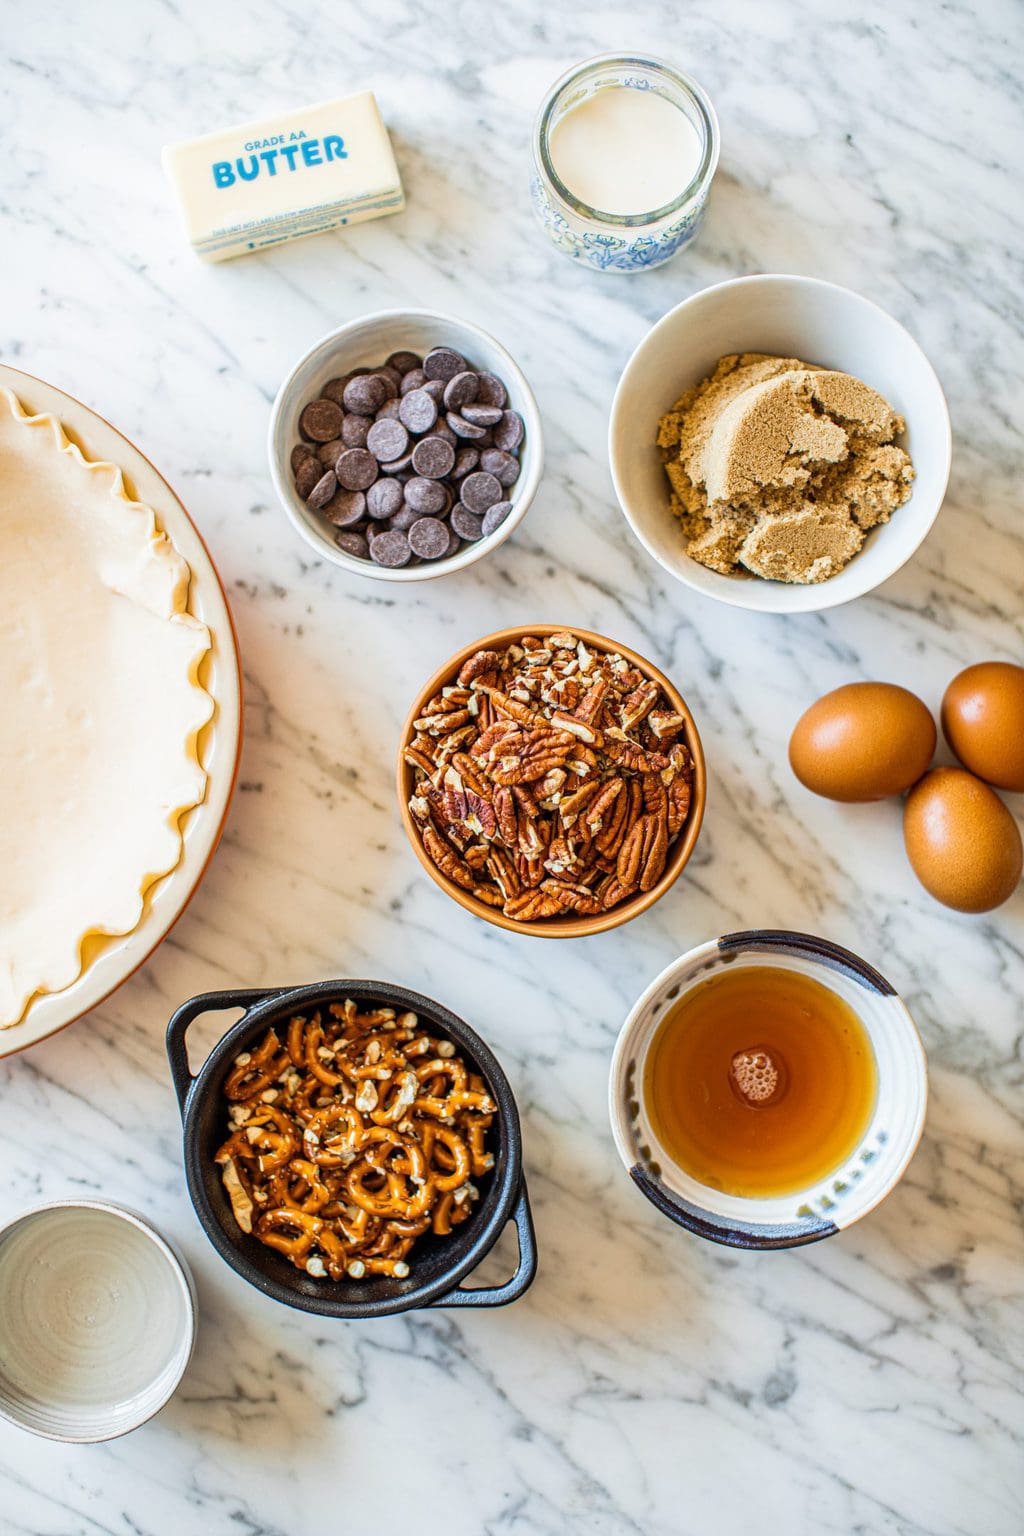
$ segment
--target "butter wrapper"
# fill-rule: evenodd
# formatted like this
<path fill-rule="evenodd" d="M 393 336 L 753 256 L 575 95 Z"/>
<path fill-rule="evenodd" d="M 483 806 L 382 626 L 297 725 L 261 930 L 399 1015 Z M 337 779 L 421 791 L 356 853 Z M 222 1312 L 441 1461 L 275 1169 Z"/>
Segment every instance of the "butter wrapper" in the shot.
<path fill-rule="evenodd" d="M 404 194 L 391 143 L 373 93 L 368 91 L 278 115 L 163 148 L 163 164 L 180 200 L 187 234 L 197 254 L 205 260 L 218 261 L 403 210 Z"/>

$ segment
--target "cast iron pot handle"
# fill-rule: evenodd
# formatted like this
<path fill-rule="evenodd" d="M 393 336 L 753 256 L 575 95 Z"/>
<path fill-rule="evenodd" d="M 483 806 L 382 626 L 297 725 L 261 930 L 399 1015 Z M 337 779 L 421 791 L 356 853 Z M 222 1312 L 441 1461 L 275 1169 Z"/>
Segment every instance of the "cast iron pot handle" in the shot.
<path fill-rule="evenodd" d="M 183 1116 L 188 1094 L 194 1079 L 189 1067 L 186 1045 L 187 1031 L 196 1018 L 207 1012 L 222 1011 L 238 1007 L 246 1008 L 289 990 L 281 988 L 219 990 L 198 995 L 179 1007 L 170 1019 L 166 1034 L 166 1047 L 172 1079 L 180 1110 Z"/>
<path fill-rule="evenodd" d="M 459 1287 L 431 1304 L 435 1307 L 461 1306 L 478 1307 L 495 1307 L 504 1305 L 520 1297 L 532 1283 L 537 1271 L 538 1257 L 534 1229 L 525 1180 L 522 1178 L 515 1207 L 510 1219 L 514 1221 L 517 1229 L 519 1248 L 519 1262 L 516 1272 L 510 1280 L 500 1286 L 464 1289 Z"/>

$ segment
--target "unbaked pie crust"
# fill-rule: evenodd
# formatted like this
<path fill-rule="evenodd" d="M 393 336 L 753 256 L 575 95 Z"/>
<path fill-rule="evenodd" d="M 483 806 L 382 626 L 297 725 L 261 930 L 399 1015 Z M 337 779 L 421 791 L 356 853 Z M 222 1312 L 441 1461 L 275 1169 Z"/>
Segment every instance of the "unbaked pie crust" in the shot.
<path fill-rule="evenodd" d="M 118 466 L 87 460 L 52 415 L 28 416 L 13 393 L 0 386 L 0 895 L 0 1029 L 19 1024 L 36 996 L 62 991 L 77 981 L 93 937 L 127 935 L 140 923 L 148 888 L 178 865 L 183 851 L 182 819 L 207 793 L 198 740 L 215 707 L 199 676 L 211 643 L 208 629 L 188 611 L 189 566 L 160 529 L 152 509 L 129 498 Z"/>

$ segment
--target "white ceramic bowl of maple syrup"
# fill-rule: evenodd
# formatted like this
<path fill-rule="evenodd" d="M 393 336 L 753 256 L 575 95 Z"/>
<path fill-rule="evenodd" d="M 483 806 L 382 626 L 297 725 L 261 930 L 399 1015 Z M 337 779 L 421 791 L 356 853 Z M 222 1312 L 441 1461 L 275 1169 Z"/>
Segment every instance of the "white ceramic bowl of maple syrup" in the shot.
<path fill-rule="evenodd" d="M 617 1041 L 610 1074 L 609 1107 L 615 1146 L 634 1184 L 664 1215 L 698 1236 L 737 1248 L 770 1249 L 797 1246 L 835 1235 L 873 1210 L 899 1182 L 919 1143 L 927 1107 L 927 1065 L 922 1042 L 910 1013 L 886 979 L 859 957 L 820 937 L 785 931 L 757 930 L 723 936 L 682 955 L 654 980 L 630 1012 Z"/>

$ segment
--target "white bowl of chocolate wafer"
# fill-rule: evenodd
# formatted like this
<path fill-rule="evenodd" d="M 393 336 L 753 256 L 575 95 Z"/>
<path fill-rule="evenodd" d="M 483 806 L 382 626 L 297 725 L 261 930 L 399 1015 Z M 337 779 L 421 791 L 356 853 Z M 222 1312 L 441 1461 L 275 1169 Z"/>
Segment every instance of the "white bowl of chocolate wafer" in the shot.
<path fill-rule="evenodd" d="M 268 445 L 271 474 L 283 508 L 301 537 L 323 558 L 351 572 L 390 582 L 418 581 L 464 569 L 508 539 L 527 513 L 540 479 L 543 457 L 540 417 L 532 391 L 512 357 L 497 340 L 473 324 L 426 309 L 376 312 L 332 331 L 308 350 L 282 384 L 272 411 Z"/>

